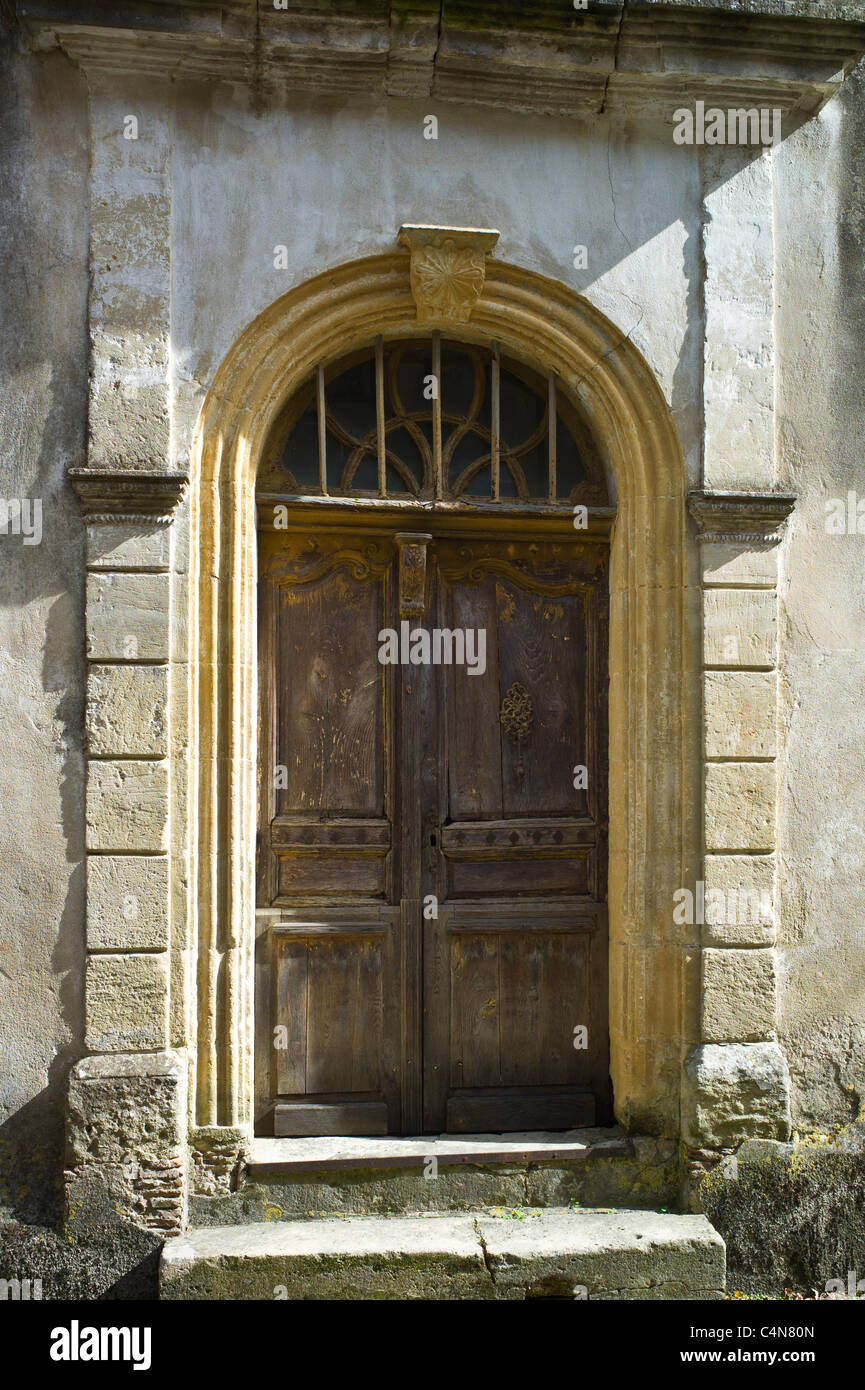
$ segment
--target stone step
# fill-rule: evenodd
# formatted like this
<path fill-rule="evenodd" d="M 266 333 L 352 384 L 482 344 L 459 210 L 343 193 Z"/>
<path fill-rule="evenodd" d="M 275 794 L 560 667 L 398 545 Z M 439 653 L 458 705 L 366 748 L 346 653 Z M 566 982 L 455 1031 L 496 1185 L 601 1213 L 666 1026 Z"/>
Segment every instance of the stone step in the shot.
<path fill-rule="evenodd" d="M 329 1138 L 255 1139 L 237 1192 L 195 1195 L 190 1202 L 190 1222 L 196 1226 L 296 1219 L 304 1217 L 455 1212 L 495 1206 L 656 1208 L 676 1205 L 679 1193 L 678 1155 L 675 1141 L 629 1136 L 616 1127 L 567 1131 L 407 1138 Z"/>
<path fill-rule="evenodd" d="M 160 1298 L 176 1300 L 517 1300 L 536 1298 L 615 1300 L 707 1300 L 723 1298 L 725 1283 L 725 1246 L 705 1216 L 643 1211 L 579 1211 L 551 1208 L 514 1216 L 477 1212 L 457 1216 L 363 1217 L 196 1228 L 165 1243 L 160 1270 Z"/>

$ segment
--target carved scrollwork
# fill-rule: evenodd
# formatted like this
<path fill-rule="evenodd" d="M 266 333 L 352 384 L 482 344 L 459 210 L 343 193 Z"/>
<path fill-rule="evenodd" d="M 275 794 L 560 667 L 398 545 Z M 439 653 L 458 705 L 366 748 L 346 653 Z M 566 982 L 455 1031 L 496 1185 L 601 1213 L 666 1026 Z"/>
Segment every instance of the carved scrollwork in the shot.
<path fill-rule="evenodd" d="M 363 553 L 355 550 L 339 550 L 324 556 L 308 568 L 292 573 L 290 582 L 295 585 L 314 583 L 335 569 L 346 568 L 357 582 L 362 582 L 372 576 L 379 577 L 387 572 L 390 564 L 390 557 L 380 552 L 381 548 L 375 541 L 364 547 Z"/>
<path fill-rule="evenodd" d="M 442 577 L 450 583 L 463 581 L 473 584 L 482 584 L 489 574 L 495 574 L 530 592 L 543 596 L 554 597 L 576 594 L 587 590 L 590 586 L 587 581 L 570 578 L 565 580 L 545 579 L 525 571 L 509 561 L 495 556 L 476 556 L 469 547 L 459 547 L 457 554 L 466 562 L 461 566 L 443 565 L 441 569 Z"/>

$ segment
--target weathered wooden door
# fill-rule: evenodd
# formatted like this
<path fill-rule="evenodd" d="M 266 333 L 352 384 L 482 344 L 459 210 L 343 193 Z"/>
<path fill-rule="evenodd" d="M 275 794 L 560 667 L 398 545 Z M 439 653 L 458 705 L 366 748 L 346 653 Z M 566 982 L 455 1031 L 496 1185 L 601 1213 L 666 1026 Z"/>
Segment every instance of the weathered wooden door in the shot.
<path fill-rule="evenodd" d="M 588 1125 L 611 1118 L 608 1072 L 606 885 L 606 548 L 597 541 L 523 540 L 487 529 L 483 538 L 440 531 L 392 532 L 339 530 L 312 540 L 297 530 L 261 534 L 259 663 L 260 709 L 256 1105 L 260 1131 L 286 1135 L 498 1131 Z"/>

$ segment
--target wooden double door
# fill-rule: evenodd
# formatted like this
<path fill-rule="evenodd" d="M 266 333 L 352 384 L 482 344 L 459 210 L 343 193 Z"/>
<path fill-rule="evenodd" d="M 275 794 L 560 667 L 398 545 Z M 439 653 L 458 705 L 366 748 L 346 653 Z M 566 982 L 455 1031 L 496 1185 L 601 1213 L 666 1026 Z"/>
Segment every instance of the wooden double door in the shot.
<path fill-rule="evenodd" d="M 396 1134 L 561 1129 L 609 1121 L 606 878 L 607 549 L 602 541 L 513 537 L 513 533 L 379 528 L 260 532 L 259 677 L 260 721 L 256 987 L 256 1103 L 258 1132 L 280 1135 Z"/>

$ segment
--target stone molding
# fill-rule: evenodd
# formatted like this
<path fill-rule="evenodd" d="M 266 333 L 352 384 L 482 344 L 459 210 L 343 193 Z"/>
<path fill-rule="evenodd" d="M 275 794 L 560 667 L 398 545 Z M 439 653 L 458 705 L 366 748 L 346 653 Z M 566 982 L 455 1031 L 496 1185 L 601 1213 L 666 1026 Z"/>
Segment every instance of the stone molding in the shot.
<path fill-rule="evenodd" d="M 832 96 L 865 49 L 865 24 L 830 6 L 800 5 L 800 13 L 780 13 L 762 0 L 741 0 L 736 4 L 657 3 L 627 4 L 614 0 L 594 0 L 584 13 L 556 0 L 491 6 L 476 0 L 416 0 L 409 10 L 395 6 L 360 7 L 337 0 L 316 9 L 303 0 L 287 0 L 286 10 L 234 0 L 211 6 L 177 0 L 171 5 L 133 0 L 124 6 L 69 6 L 68 0 L 16 0 L 17 17 L 34 50 L 61 47 L 75 63 L 94 70 L 160 78 L 170 71 L 175 81 L 218 80 L 247 85 L 257 95 L 299 90 L 440 99 L 566 116 L 656 110 L 669 118 L 682 101 L 737 106 L 770 105 L 786 111 L 814 112 Z"/>
<path fill-rule="evenodd" d="M 73 466 L 67 473 L 81 503 L 87 522 L 99 524 L 148 522 L 155 525 L 169 525 L 190 481 L 186 472 L 167 470 L 137 471 L 104 470 Z"/>
<path fill-rule="evenodd" d="M 697 524 L 700 541 L 777 544 L 781 539 L 785 523 L 794 508 L 797 499 L 795 494 L 770 492 L 733 492 L 702 490 L 692 490 L 688 495 L 688 508 Z"/>

